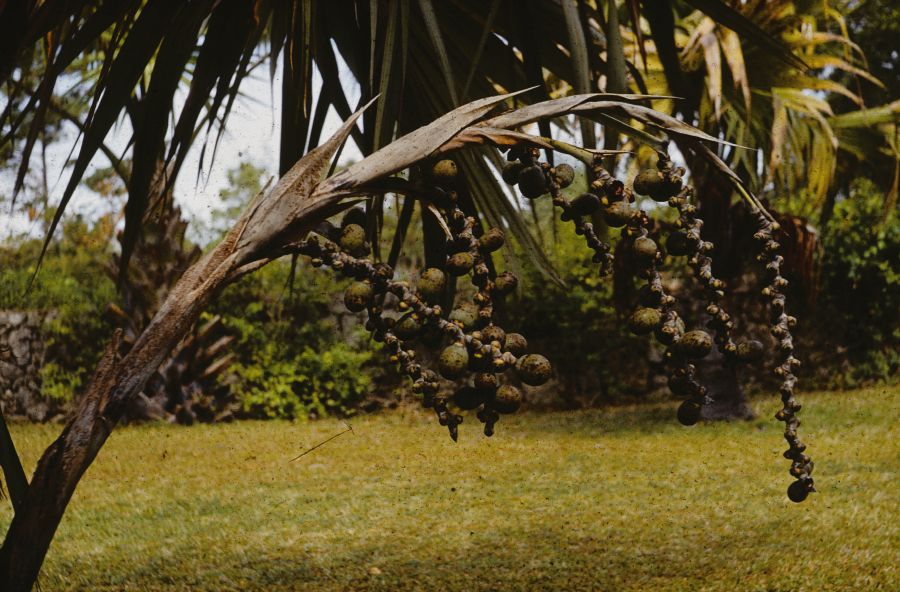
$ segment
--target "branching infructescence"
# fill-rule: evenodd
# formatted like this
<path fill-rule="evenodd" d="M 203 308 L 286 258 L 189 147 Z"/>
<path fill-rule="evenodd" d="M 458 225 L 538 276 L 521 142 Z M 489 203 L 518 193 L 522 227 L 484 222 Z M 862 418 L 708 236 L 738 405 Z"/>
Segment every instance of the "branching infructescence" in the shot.
<path fill-rule="evenodd" d="M 762 290 L 762 294 L 769 302 L 772 327 L 771 332 L 778 344 L 779 363 L 774 372 L 782 381 L 780 392 L 784 407 L 776 413 L 776 419 L 785 422 L 784 436 L 790 447 L 784 453 L 785 458 L 791 460 L 790 474 L 797 479 L 787 489 L 788 497 L 795 502 L 801 502 L 806 499 L 809 493 L 815 491 L 812 475 L 814 464 L 810 457 L 805 454 L 806 444 L 800 441 L 797 432 L 801 422 L 796 416 L 802 406 L 794 396 L 794 391 L 797 381 L 794 371 L 799 368 L 800 362 L 793 354 L 794 350 L 793 341 L 790 329 L 796 324 L 796 319 L 785 312 L 786 300 L 784 289 L 788 283 L 780 273 L 784 258 L 777 253 L 781 245 L 774 239 L 774 232 L 779 229 L 777 223 L 772 222 L 762 215 L 758 215 L 759 229 L 753 236 L 761 247 L 761 252 L 756 258 L 765 265 L 768 283 Z"/>

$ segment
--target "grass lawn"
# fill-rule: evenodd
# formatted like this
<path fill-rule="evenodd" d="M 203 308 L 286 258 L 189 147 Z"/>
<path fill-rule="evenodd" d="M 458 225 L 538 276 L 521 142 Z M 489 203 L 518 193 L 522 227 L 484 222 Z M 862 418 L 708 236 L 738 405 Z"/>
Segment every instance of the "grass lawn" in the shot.
<path fill-rule="evenodd" d="M 460 442 L 455 445 L 429 415 L 396 413 L 355 419 L 349 432 L 294 462 L 288 460 L 344 428 L 336 419 L 308 423 L 256 422 L 186 428 L 166 425 L 131 427 L 116 431 L 77 491 L 48 556 L 41 580 L 43 590 L 389 590 L 644 590 L 807 591 L 900 589 L 900 442 L 900 388 L 882 387 L 846 393 L 803 394 L 802 430 L 816 464 L 818 493 L 799 506 L 788 501 L 784 492 L 790 481 L 773 398 L 756 400 L 759 421 L 682 428 L 675 421 L 673 404 L 592 411 L 504 417 L 494 438 L 484 439 L 473 416 L 461 428 Z M 30 470 L 60 426 L 15 425 L 11 432 Z M 0 528 L 8 523 L 11 511 L 6 500 L 0 510 Z"/>

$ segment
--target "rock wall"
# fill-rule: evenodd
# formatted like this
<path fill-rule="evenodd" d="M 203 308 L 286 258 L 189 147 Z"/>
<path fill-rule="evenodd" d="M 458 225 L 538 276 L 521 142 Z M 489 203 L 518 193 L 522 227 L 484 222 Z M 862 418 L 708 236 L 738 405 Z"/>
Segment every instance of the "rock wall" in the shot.
<path fill-rule="evenodd" d="M 0 312 L 0 404 L 4 417 L 24 416 L 33 421 L 44 421 L 48 419 L 52 409 L 41 395 L 40 369 L 44 359 L 44 342 L 41 330 L 47 314 L 39 312 L 6 310 Z"/>

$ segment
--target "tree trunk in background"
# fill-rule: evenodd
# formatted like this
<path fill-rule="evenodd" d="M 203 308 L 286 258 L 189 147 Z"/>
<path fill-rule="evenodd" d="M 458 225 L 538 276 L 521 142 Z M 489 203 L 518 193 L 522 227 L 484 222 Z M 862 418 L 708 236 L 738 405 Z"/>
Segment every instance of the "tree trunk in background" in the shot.
<path fill-rule="evenodd" d="M 733 364 L 727 363 L 717 348 L 713 348 L 712 353 L 702 360 L 696 362 L 703 384 L 707 387 L 709 395 L 713 402 L 703 407 L 702 414 L 703 419 L 713 420 L 753 419 L 755 414 L 749 405 L 739 378 L 739 369 Z"/>

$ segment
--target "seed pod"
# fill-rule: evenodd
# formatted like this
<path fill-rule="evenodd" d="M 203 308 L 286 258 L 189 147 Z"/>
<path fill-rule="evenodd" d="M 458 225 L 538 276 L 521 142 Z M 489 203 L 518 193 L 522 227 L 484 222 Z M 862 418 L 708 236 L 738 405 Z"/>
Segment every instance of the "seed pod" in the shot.
<path fill-rule="evenodd" d="M 422 323 L 414 314 L 410 313 L 401 318 L 392 328 L 392 332 L 400 339 L 406 341 L 414 339 L 418 336 L 422 328 Z"/>
<path fill-rule="evenodd" d="M 458 174 L 458 168 L 455 162 L 450 159 L 442 159 L 434 164 L 431 170 L 431 175 L 434 180 L 440 183 L 448 183 L 454 181 Z"/>
<path fill-rule="evenodd" d="M 500 327 L 494 324 L 490 324 L 481 330 L 483 342 L 488 343 L 495 341 L 499 342 L 501 345 L 504 344 L 506 337 L 505 331 Z"/>
<path fill-rule="evenodd" d="M 345 214 L 342 219 L 341 224 L 342 229 L 350 224 L 355 224 L 361 227 L 365 228 L 367 221 L 365 210 L 361 208 L 350 208 Z"/>
<path fill-rule="evenodd" d="M 713 345 L 713 341 L 709 334 L 701 330 L 696 330 L 685 333 L 677 343 L 675 347 L 678 353 L 690 359 L 699 359 L 704 357 L 710 353 Z"/>
<path fill-rule="evenodd" d="M 469 331 L 475 326 L 478 318 L 476 307 L 470 303 L 462 303 L 459 307 L 452 310 L 449 316 L 449 320 L 456 323 L 461 326 L 464 330 Z"/>
<path fill-rule="evenodd" d="M 446 268 L 449 273 L 455 276 L 461 276 L 467 274 L 472 268 L 474 264 L 474 258 L 469 252 L 460 252 L 449 257 L 446 264 Z"/>
<path fill-rule="evenodd" d="M 442 295 L 446 286 L 446 279 L 445 275 L 440 269 L 434 268 L 428 268 L 422 272 L 417 287 L 419 294 L 425 299 L 429 301 L 434 301 L 439 299 Z"/>
<path fill-rule="evenodd" d="M 499 382 L 496 374 L 491 372 L 481 372 L 475 374 L 473 381 L 474 387 L 484 392 L 488 391 L 493 392 L 498 386 Z"/>
<path fill-rule="evenodd" d="M 787 492 L 788 497 L 792 502 L 799 503 L 803 502 L 807 498 L 810 491 L 809 485 L 804 480 L 796 480 L 788 487 Z"/>
<path fill-rule="evenodd" d="M 516 371 L 523 383 L 533 386 L 539 386 L 547 382 L 550 377 L 552 368 L 550 363 L 544 356 L 537 354 L 527 354 L 518 359 L 516 365 Z"/>
<path fill-rule="evenodd" d="M 629 329 L 634 333 L 638 335 L 646 335 L 653 331 L 659 326 L 662 321 L 662 314 L 657 308 L 639 308 L 630 317 L 628 323 Z"/>
<path fill-rule="evenodd" d="M 454 380 L 464 375 L 468 369 L 469 357 L 467 350 L 463 345 L 457 344 L 452 344 L 444 349 L 439 357 L 438 368 L 441 375 L 450 380 Z"/>
<path fill-rule="evenodd" d="M 525 337 L 517 333 L 507 333 L 505 339 L 503 350 L 509 352 L 518 358 L 526 353 L 528 345 Z"/>
<path fill-rule="evenodd" d="M 573 217 L 589 215 L 595 211 L 600 205 L 600 200 L 598 196 L 592 193 L 583 193 L 574 199 L 571 204 L 570 212 Z"/>
<path fill-rule="evenodd" d="M 680 230 L 676 230 L 669 234 L 666 243 L 668 254 L 674 256 L 683 256 L 688 254 L 689 250 L 689 244 L 687 240 L 687 236 L 685 232 Z"/>
<path fill-rule="evenodd" d="M 668 179 L 660 170 L 650 169 L 646 169 L 637 175 L 633 183 L 633 188 L 636 193 L 649 196 L 654 200 L 660 202 L 664 202 L 676 194 L 681 188 L 681 181 L 670 177 Z"/>
<path fill-rule="evenodd" d="M 548 192 L 544 170 L 539 166 L 535 165 L 531 165 L 524 168 L 519 174 L 518 183 L 519 188 L 523 196 L 529 199 L 535 199 Z"/>
<path fill-rule="evenodd" d="M 366 254 L 368 250 L 366 244 L 366 236 L 364 228 L 357 224 L 348 224 L 342 228 L 339 244 L 342 250 L 352 255 L 357 256 Z"/>
<path fill-rule="evenodd" d="M 701 405 L 695 401 L 687 400 L 680 405 L 677 411 L 677 419 L 682 425 L 689 426 L 696 424 L 699 420 L 701 415 Z"/>
<path fill-rule="evenodd" d="M 554 177 L 560 188 L 566 188 L 574 181 L 575 175 L 575 171 L 573 167 L 566 163 L 562 163 L 554 167 Z"/>
<path fill-rule="evenodd" d="M 366 309 L 370 302 L 373 295 L 373 290 L 371 285 L 367 282 L 358 281 L 350 284 L 346 290 L 344 296 L 344 301 L 346 308 L 352 312 L 360 312 Z"/>
<path fill-rule="evenodd" d="M 637 210 L 631 206 L 625 201 L 618 201 L 610 204 L 604 209 L 603 213 L 604 219 L 609 226 L 618 228 L 626 225 L 636 214 Z"/>
<path fill-rule="evenodd" d="M 659 291 L 653 290 L 649 285 L 645 284 L 641 286 L 638 292 L 638 301 L 642 306 L 649 307 L 655 307 L 659 305 L 663 294 Z"/>
<path fill-rule="evenodd" d="M 520 172 L 526 167 L 523 163 L 516 161 L 507 163 L 503 168 L 501 175 L 505 182 L 510 185 L 514 185 L 518 183 Z"/>
<path fill-rule="evenodd" d="M 478 239 L 479 249 L 485 252 L 493 252 L 501 248 L 505 241 L 505 236 L 502 230 L 498 228 L 490 228 Z"/>
<path fill-rule="evenodd" d="M 520 407 L 523 399 L 522 392 L 514 386 L 508 384 L 499 387 L 496 392 L 493 402 L 493 406 L 496 411 L 500 413 L 507 414 L 517 411 Z"/>
<path fill-rule="evenodd" d="M 650 261 L 654 260 L 657 254 L 657 246 L 655 242 L 648 237 L 642 236 L 635 239 L 633 245 L 633 251 L 636 258 L 642 261 Z"/>
<path fill-rule="evenodd" d="M 672 394 L 678 397 L 687 397 L 691 395 L 693 391 L 693 380 L 687 376 L 675 376 L 669 376 L 667 383 L 668 387 Z"/>
<path fill-rule="evenodd" d="M 494 281 L 494 287 L 493 292 L 499 296 L 503 296 L 514 291 L 518 283 L 518 279 L 512 272 L 503 272 L 497 276 L 497 277 Z"/>
<path fill-rule="evenodd" d="M 456 406 L 463 410 L 472 410 L 477 408 L 483 403 L 484 399 L 483 394 L 476 389 L 470 386 L 464 386 L 455 392 L 453 396 L 453 401 Z"/>
<path fill-rule="evenodd" d="M 764 346 L 760 341 L 754 340 L 749 340 L 740 343 L 737 345 L 736 356 L 739 360 L 747 362 L 756 361 L 762 357 L 764 350 Z"/>

